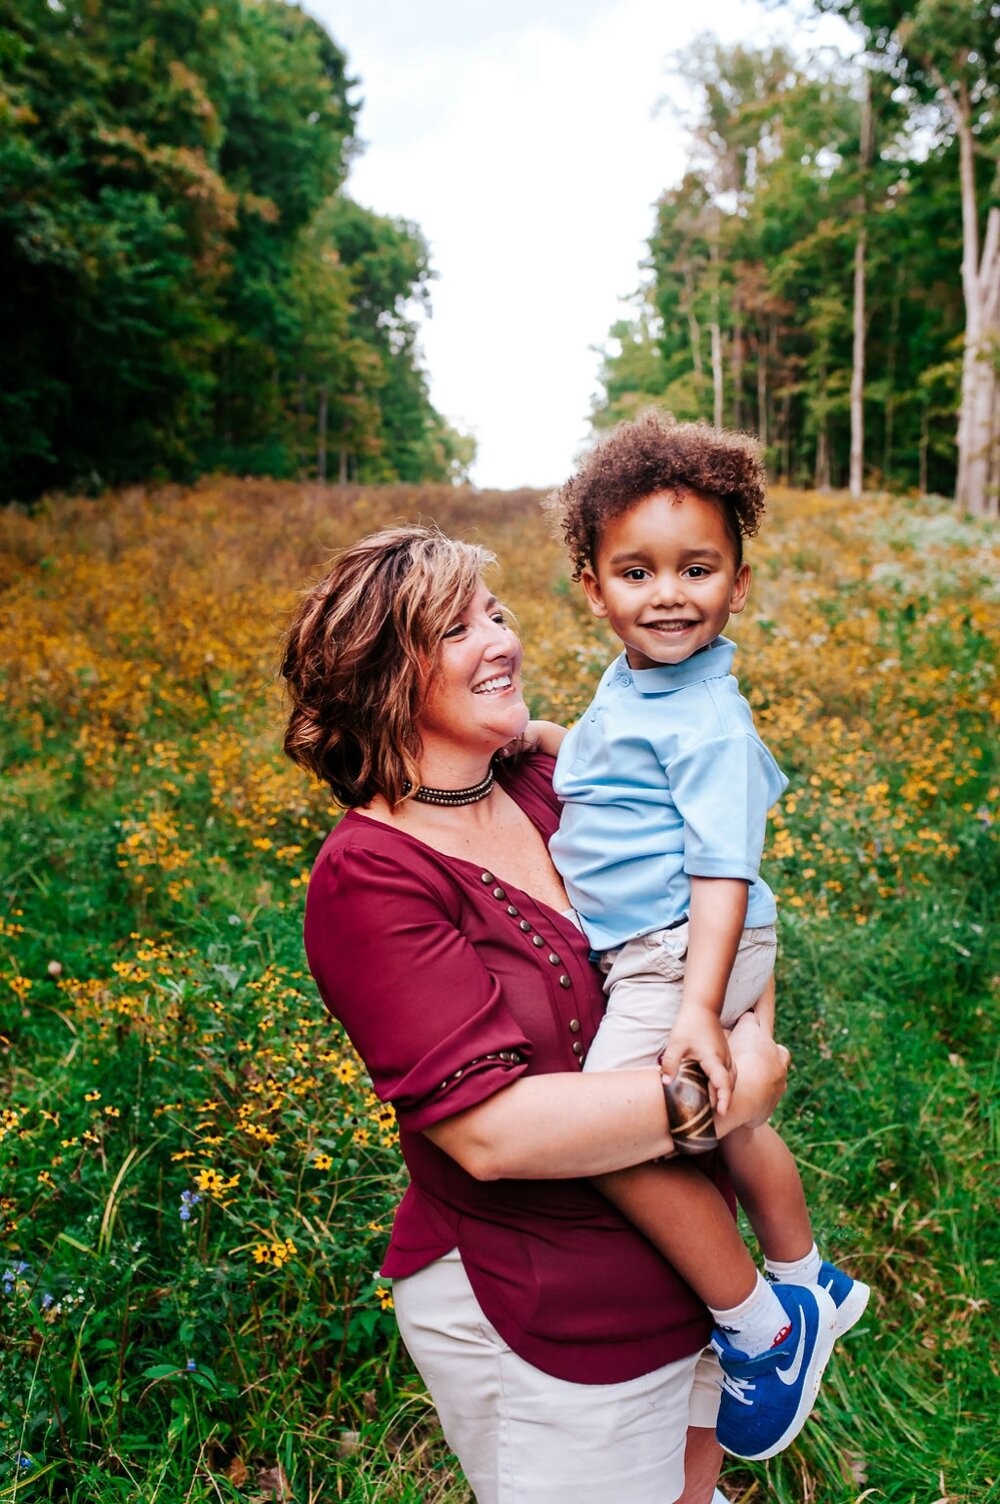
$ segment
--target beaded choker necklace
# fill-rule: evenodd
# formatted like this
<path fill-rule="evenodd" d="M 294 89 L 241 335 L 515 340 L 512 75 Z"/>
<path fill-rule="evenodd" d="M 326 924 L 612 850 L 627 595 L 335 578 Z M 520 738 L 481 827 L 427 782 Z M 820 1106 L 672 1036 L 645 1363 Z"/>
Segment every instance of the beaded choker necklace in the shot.
<path fill-rule="evenodd" d="M 492 766 L 483 781 L 474 786 L 462 789 L 437 789 L 421 785 L 414 790 L 412 796 L 417 801 L 435 805 L 454 807 L 475 803 L 487 797 L 493 789 L 495 780 Z M 406 785 L 405 792 L 410 793 L 410 786 Z"/>

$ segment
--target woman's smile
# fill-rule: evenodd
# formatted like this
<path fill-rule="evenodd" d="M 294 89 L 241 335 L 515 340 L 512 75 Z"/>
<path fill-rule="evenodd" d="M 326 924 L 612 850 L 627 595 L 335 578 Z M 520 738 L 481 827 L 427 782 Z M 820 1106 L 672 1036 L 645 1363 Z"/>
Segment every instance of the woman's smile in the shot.
<path fill-rule="evenodd" d="M 529 717 L 520 686 L 521 645 L 510 625 L 503 607 L 481 581 L 467 604 L 457 612 L 452 625 L 445 633 L 419 720 L 419 729 L 426 754 L 437 740 L 436 757 L 444 751 L 443 743 L 451 743 L 454 751 L 465 744 L 475 744 L 478 757 L 488 757 L 523 731 Z M 477 701 L 478 711 L 470 714 L 470 696 Z"/>
<path fill-rule="evenodd" d="M 509 673 L 495 676 L 473 687 L 473 693 L 480 694 L 497 694 L 512 687 L 512 679 Z"/>

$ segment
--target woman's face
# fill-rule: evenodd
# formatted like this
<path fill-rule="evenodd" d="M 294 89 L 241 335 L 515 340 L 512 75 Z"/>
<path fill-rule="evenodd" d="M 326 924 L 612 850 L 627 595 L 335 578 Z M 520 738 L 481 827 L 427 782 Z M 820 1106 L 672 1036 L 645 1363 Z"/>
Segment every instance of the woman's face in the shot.
<path fill-rule="evenodd" d="M 439 659 L 433 673 L 418 725 L 425 748 L 430 738 L 482 747 L 491 754 L 524 731 L 529 716 L 520 685 L 521 646 L 496 598 L 481 581 L 469 602 L 457 615 L 441 641 Z"/>

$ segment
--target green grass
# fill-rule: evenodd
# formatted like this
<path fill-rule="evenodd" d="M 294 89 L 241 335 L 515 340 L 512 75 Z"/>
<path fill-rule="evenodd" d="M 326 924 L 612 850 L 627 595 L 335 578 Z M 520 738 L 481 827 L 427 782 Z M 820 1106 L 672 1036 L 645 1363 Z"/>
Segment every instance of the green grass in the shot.
<path fill-rule="evenodd" d="M 0 669 L 0 1356 L 0 1500 L 70 1504 L 252 1504 L 283 1495 L 299 1504 L 465 1504 L 469 1495 L 398 1341 L 377 1268 L 402 1179 L 391 1127 L 319 1005 L 301 954 L 302 877 L 332 817 L 323 795 L 281 769 L 271 668 L 280 613 L 334 529 L 327 496 L 229 487 L 149 505 L 132 495 L 15 525 L 0 558 L 0 590 L 22 619 Z M 795 1063 L 779 1123 L 801 1164 L 822 1248 L 873 1284 L 871 1309 L 834 1358 L 817 1412 L 791 1450 L 763 1466 L 726 1465 L 724 1487 L 740 1504 L 983 1504 L 1000 1497 L 996 1431 L 1000 1389 L 991 1343 L 998 1297 L 996 979 L 1000 966 L 992 903 L 999 886 L 987 620 L 970 614 L 963 558 L 982 560 L 986 534 L 960 533 L 938 578 L 921 561 L 921 529 L 942 529 L 937 513 L 905 514 L 919 587 L 860 580 L 810 500 L 776 520 L 773 553 L 759 573 L 768 614 L 748 648 L 752 697 L 799 795 L 769 866 L 783 892 L 778 1018 Z M 536 660 L 531 696 L 541 712 L 605 655 L 526 502 L 389 493 L 338 497 L 341 536 L 409 511 L 475 530 L 515 564 L 509 590 Z M 812 596 L 821 598 L 809 629 L 829 634 L 798 721 L 784 674 Z M 873 508 L 865 544 L 874 559 L 898 558 L 898 528 Z M 905 658 L 904 679 L 879 679 L 872 664 Z M 281 553 L 293 520 L 300 552 Z"/>

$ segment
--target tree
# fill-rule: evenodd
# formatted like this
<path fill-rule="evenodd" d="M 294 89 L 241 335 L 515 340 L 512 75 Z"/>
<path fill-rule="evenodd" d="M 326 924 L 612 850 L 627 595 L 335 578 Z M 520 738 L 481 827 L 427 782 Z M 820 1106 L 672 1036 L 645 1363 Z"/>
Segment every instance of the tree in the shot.
<path fill-rule="evenodd" d="M 41 487 L 96 476 L 111 481 L 163 467 L 180 473 L 190 468 L 208 420 L 212 357 L 223 330 L 213 304 L 227 270 L 228 237 L 235 220 L 236 200 L 214 165 L 220 122 L 193 68 L 207 76 L 222 73 L 235 0 L 223 0 L 211 18 L 191 0 L 164 0 L 157 10 L 156 35 L 145 13 L 120 3 L 15 6 L 4 0 L 0 4 L 0 168 L 6 185 L 0 204 L 0 274 L 9 293 L 0 315 L 0 482 L 7 494 L 34 495 Z"/>
<path fill-rule="evenodd" d="M 852 369 L 850 396 L 850 419 L 851 427 L 849 488 L 851 496 L 857 499 L 863 495 L 864 469 L 864 398 L 866 319 L 865 297 L 866 281 L 868 186 L 866 179 L 871 165 L 874 147 L 870 74 L 864 72 L 864 88 L 861 112 L 860 168 L 862 180 L 857 206 L 859 219 L 854 260 L 853 333 Z"/>
<path fill-rule="evenodd" d="M 957 433 L 958 467 L 955 489 L 958 507 L 977 515 L 997 515 L 1000 510 L 1000 401 L 998 397 L 997 347 L 1000 342 L 1000 206 L 983 207 L 985 169 L 995 155 L 998 137 L 997 105 L 1000 100 L 1000 5 L 994 0 L 814 0 L 820 10 L 837 12 L 862 29 L 867 48 L 884 56 L 888 70 L 915 104 L 936 104 L 944 126 L 957 138 L 962 221 L 961 277 L 965 308 L 961 398 Z"/>
<path fill-rule="evenodd" d="M 864 483 L 946 490 L 954 484 L 954 466 L 934 430 L 932 416 L 947 408 L 946 381 L 963 323 L 961 289 L 949 269 L 961 255 L 961 218 L 949 142 L 909 128 L 910 116 L 894 98 L 898 85 L 877 55 L 867 57 L 865 69 L 827 54 L 784 69 L 767 50 L 757 66 L 744 48 L 730 72 L 724 52 L 714 45 L 687 172 L 658 202 L 643 295 L 652 315 L 632 320 L 604 355 L 605 398 L 595 406 L 593 422 L 603 425 L 642 403 L 656 402 L 680 415 L 710 417 L 721 409 L 726 423 L 742 427 L 753 414 L 773 472 L 791 480 L 839 484 L 851 479 L 853 410 L 854 488 L 864 458 Z M 868 82 L 879 149 L 865 145 L 863 100 Z M 929 367 L 938 372 L 932 395 L 920 376 Z"/>
<path fill-rule="evenodd" d="M 92 487 L 160 474 L 188 477 L 205 468 L 286 475 L 308 468 L 325 477 L 328 447 L 337 451 L 340 475 L 420 478 L 449 476 L 467 448 L 431 407 L 411 315 L 430 278 L 426 247 L 415 227 L 364 211 L 343 197 L 356 117 L 346 56 L 318 23 L 284 0 L 163 0 L 143 7 L 130 0 L 0 0 L 0 278 L 11 295 L 0 304 L 0 496 L 31 497 L 50 487 Z"/>

